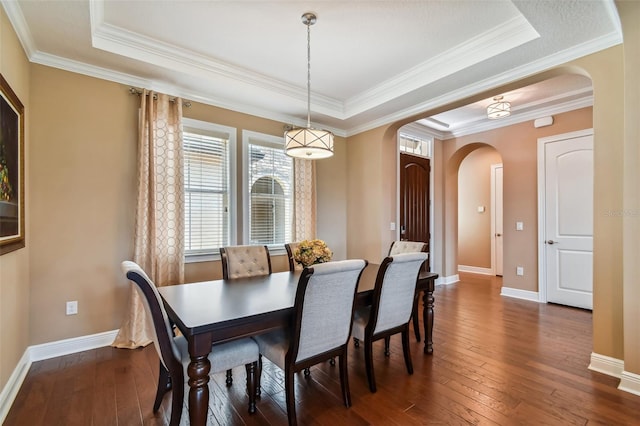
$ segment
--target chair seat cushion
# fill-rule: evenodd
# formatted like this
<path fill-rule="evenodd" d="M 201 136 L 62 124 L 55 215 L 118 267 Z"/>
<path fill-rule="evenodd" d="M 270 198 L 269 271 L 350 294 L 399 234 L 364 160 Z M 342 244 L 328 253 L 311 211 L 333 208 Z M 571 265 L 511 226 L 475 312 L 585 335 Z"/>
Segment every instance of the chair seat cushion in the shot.
<path fill-rule="evenodd" d="M 364 340 L 365 336 L 365 329 L 369 320 L 371 307 L 369 305 L 365 307 L 360 307 L 354 312 L 354 316 L 352 328 L 352 337 L 356 338 L 360 340 Z"/>
<path fill-rule="evenodd" d="M 257 361 L 259 356 L 259 349 L 257 344 L 252 338 L 244 338 L 225 343 L 214 345 L 208 357 L 211 364 L 210 374 L 220 373 L 240 365 L 247 364 Z M 180 352 L 182 362 L 186 370 L 190 362 L 190 358 L 188 350 L 188 344 L 186 340 L 183 336 L 176 336 L 174 341 Z M 185 380 L 189 379 L 185 373 Z"/>
<path fill-rule="evenodd" d="M 284 370 L 285 368 L 285 357 L 290 345 L 288 334 L 283 328 L 275 331 L 255 336 L 254 338 L 258 345 L 260 353 L 261 354 L 279 367 Z"/>

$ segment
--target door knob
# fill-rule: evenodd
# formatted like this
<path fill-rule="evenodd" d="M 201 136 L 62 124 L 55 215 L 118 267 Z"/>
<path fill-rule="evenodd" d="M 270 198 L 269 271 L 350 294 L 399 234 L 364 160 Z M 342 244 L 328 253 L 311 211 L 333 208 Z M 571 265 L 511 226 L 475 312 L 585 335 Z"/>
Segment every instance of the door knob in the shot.
<path fill-rule="evenodd" d="M 556 243 L 556 242 L 552 240 L 548 240 L 547 239 L 546 244 L 552 245 Z"/>

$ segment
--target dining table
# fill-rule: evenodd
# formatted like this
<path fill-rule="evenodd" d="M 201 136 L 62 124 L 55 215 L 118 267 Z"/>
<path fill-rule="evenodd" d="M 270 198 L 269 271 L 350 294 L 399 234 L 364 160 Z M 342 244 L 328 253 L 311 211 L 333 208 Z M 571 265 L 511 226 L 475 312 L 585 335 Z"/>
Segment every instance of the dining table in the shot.
<path fill-rule="evenodd" d="M 188 402 L 190 424 L 195 426 L 206 425 L 209 400 L 209 390 L 208 386 L 210 366 L 208 356 L 217 344 L 248 336 L 253 336 L 288 325 L 293 314 L 295 297 L 300 271 L 285 271 L 262 276 L 229 280 L 217 280 L 166 286 L 158 288 L 170 320 L 187 340 L 190 362 L 187 369 L 189 389 Z M 416 293 L 423 292 L 423 320 L 425 325 L 424 354 L 433 353 L 432 343 L 434 292 L 436 273 L 421 271 L 417 282 Z M 367 264 L 360 279 L 356 296 L 356 306 L 370 305 L 373 298 L 373 290 L 379 265 Z"/>

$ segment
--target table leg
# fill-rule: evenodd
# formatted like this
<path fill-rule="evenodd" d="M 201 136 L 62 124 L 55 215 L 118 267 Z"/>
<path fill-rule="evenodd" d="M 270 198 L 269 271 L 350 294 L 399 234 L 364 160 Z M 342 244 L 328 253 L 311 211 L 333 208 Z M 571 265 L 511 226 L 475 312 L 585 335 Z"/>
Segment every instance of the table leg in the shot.
<path fill-rule="evenodd" d="M 204 342 L 198 342 L 189 346 L 191 361 L 187 369 L 189 388 L 189 417 L 191 426 L 206 426 L 208 414 L 209 396 L 209 390 L 208 386 L 209 378 L 209 374 L 211 366 L 208 357 L 209 352 L 203 353 L 206 349 L 198 351 L 199 348 L 206 347 L 210 352 L 211 344 L 206 343 L 206 338 Z"/>
<path fill-rule="evenodd" d="M 434 312 L 433 308 L 434 304 L 434 300 L 433 294 L 435 285 L 434 280 L 429 280 L 428 287 L 424 292 L 423 299 L 423 321 L 425 325 L 425 341 L 424 354 L 433 354 L 433 346 L 432 337 L 434 318 Z"/>

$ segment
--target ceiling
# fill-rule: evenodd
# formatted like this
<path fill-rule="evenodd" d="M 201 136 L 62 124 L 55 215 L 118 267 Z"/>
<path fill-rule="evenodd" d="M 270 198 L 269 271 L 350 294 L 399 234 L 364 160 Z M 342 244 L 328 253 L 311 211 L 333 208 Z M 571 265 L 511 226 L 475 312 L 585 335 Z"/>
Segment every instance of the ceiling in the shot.
<path fill-rule="evenodd" d="M 614 0 L 564 1 L 532 0 L 487 0 L 301 1 L 192 1 L 188 0 L 108 1 L 100 0 L 46 1 L 0 0 L 29 58 L 33 62 L 134 86 L 296 125 L 305 125 L 307 112 L 307 34 L 300 15 L 312 10 L 319 19 L 311 29 L 311 116 L 313 125 L 347 136 L 446 105 L 620 43 L 623 39 Z M 592 104 L 592 84 L 586 76 L 562 76 L 500 95 L 512 103 L 513 116 L 502 120 L 487 120 L 485 110 L 491 98 L 419 121 L 444 138 L 545 114 Z"/>

